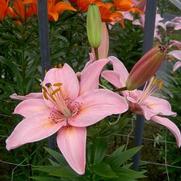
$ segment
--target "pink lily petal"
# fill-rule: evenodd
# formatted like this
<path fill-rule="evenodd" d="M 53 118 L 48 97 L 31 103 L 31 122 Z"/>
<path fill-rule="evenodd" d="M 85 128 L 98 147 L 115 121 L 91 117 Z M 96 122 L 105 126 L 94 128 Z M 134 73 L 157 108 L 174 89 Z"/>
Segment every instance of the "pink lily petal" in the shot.
<path fill-rule="evenodd" d="M 101 43 L 98 49 L 99 59 L 107 58 L 108 57 L 109 45 L 109 36 L 107 28 L 106 23 L 102 23 L 102 32 Z"/>
<path fill-rule="evenodd" d="M 134 111 L 136 111 L 136 113 L 142 113 L 147 120 L 149 120 L 154 116 L 158 115 L 169 116 L 176 116 L 176 113 L 171 110 L 171 106 L 168 101 L 165 100 L 157 97 L 151 96 L 144 97 L 144 91 L 138 90 L 133 90 L 135 91 L 130 91 L 126 93 L 128 94 L 124 94 L 129 101 L 134 104 L 138 108 Z"/>
<path fill-rule="evenodd" d="M 148 105 L 149 108 L 154 110 L 158 112 L 163 115 L 172 116 L 177 114 L 171 110 L 171 106 L 169 102 L 168 101 L 161 98 L 156 97 L 152 96 L 148 96 L 150 97 L 146 97 L 148 98 L 144 100 L 143 103 L 144 104 Z"/>
<path fill-rule="evenodd" d="M 79 95 L 80 95 L 86 92 L 87 91 L 94 90 L 92 89 L 97 89 L 99 85 L 99 77 L 102 70 L 104 66 L 108 63 L 108 59 L 101 59 L 99 60 L 98 60 L 90 64 L 85 68 L 84 69 L 81 73 L 80 82 L 80 91 Z"/>
<path fill-rule="evenodd" d="M 102 72 L 101 76 L 113 85 L 118 88 L 123 87 L 125 87 L 121 84 L 120 80 L 120 78 L 119 74 L 113 71 L 109 70 L 106 70 Z"/>
<path fill-rule="evenodd" d="M 179 17 L 177 17 L 171 20 L 172 21 L 167 21 L 165 24 L 167 28 L 170 27 L 175 29 L 173 30 L 180 30 L 181 28 L 181 18 Z"/>
<path fill-rule="evenodd" d="M 85 173 L 86 155 L 86 128 L 85 128 L 66 127 L 65 127 L 59 130 L 57 137 L 57 142 L 58 146 L 62 153 L 65 158 L 73 170 L 75 170 L 78 174 L 82 175 Z"/>
<path fill-rule="evenodd" d="M 176 48 L 181 49 L 181 41 L 173 40 L 169 41 L 171 42 L 169 48 L 173 46 L 178 47 Z"/>
<path fill-rule="evenodd" d="M 173 68 L 174 73 L 177 69 L 181 67 L 181 61 L 179 61 L 175 63 L 173 67 Z"/>
<path fill-rule="evenodd" d="M 147 0 L 143 0 L 137 1 L 139 0 L 133 0 L 134 3 L 136 7 L 143 11 L 145 11 L 146 7 Z"/>
<path fill-rule="evenodd" d="M 50 116 L 50 112 L 44 112 L 32 117 L 26 118 L 19 123 L 11 134 L 7 139 L 6 142 L 6 146 L 7 150 L 10 150 L 18 147 L 27 143 L 29 143 L 41 140 L 48 137 L 52 135 L 56 132 L 64 125 L 65 125 L 65 122 L 61 122 L 57 123 L 53 122 L 49 117 Z"/>
<path fill-rule="evenodd" d="M 10 96 L 11 99 L 19 100 L 34 99 L 42 99 L 43 97 L 42 93 L 30 93 L 24 96 L 16 95 L 18 94 L 14 93 L 11 95 Z"/>
<path fill-rule="evenodd" d="M 152 116 L 158 115 L 171 116 L 176 116 L 176 113 L 171 110 L 171 106 L 169 102 L 163 99 L 156 97 L 152 96 L 148 96 L 141 104 L 140 106 L 142 109 L 144 115 L 147 120 L 150 120 Z"/>
<path fill-rule="evenodd" d="M 175 25 L 175 30 L 181 30 L 181 23 L 179 23 Z"/>
<path fill-rule="evenodd" d="M 85 65 L 82 71 L 83 73 L 89 65 L 96 61 L 95 52 L 94 54 L 94 50 L 93 47 L 91 53 L 89 53 L 89 59 L 87 63 Z M 81 72 L 77 72 L 76 74 L 78 77 L 79 79 L 81 75 Z"/>
<path fill-rule="evenodd" d="M 62 83 L 62 85 L 61 89 L 64 96 L 69 98 L 72 99 L 76 98 L 78 96 L 79 90 L 79 82 L 75 73 L 71 67 L 67 64 L 63 64 L 65 65 L 61 68 L 53 68 L 49 70 L 46 74 L 45 78 L 43 82 L 43 86 L 44 85 L 48 83 L 54 84 L 55 83 Z"/>
<path fill-rule="evenodd" d="M 153 121 L 164 126 L 169 129 L 171 133 L 175 136 L 177 143 L 178 147 L 180 147 L 181 145 L 181 134 L 179 129 L 178 128 L 173 122 L 166 118 L 158 116 L 153 116 L 155 117 L 152 117 L 151 121 Z"/>
<path fill-rule="evenodd" d="M 118 73 L 120 77 L 120 82 L 123 88 L 124 87 L 126 86 L 126 81 L 128 77 L 129 74 L 126 68 L 122 62 L 117 58 L 113 56 L 111 56 L 107 58 L 110 60 L 111 64 L 112 62 L 114 72 Z"/>
<path fill-rule="evenodd" d="M 80 127 L 84 127 L 92 125 L 103 119 L 108 116 L 112 115 L 113 114 L 120 114 L 127 111 L 128 109 L 128 105 L 125 99 L 117 94 L 109 90 L 97 89 L 86 93 L 76 99 L 75 102 L 81 105 L 80 109 L 79 114 L 74 117 L 70 118 L 69 123 L 70 125 Z"/>
<path fill-rule="evenodd" d="M 143 28 L 143 26 L 140 20 L 138 19 L 137 19 L 133 21 L 132 24 L 138 26 L 142 26 Z"/>
<path fill-rule="evenodd" d="M 126 19 L 130 21 L 133 21 L 134 19 L 133 15 L 129 12 L 122 12 L 124 19 Z"/>
<path fill-rule="evenodd" d="M 44 100 L 42 99 L 29 99 L 25 100 L 18 104 L 15 109 L 13 113 L 15 114 L 19 114 L 25 117 L 29 117 L 39 114 L 41 112 L 47 112 L 45 111 L 49 112 L 49 108 L 46 105 Z"/>
<path fill-rule="evenodd" d="M 179 60 L 181 60 L 181 50 L 174 50 L 168 53 L 168 55 L 170 55 Z"/>
<path fill-rule="evenodd" d="M 172 22 L 181 23 L 181 17 L 179 16 L 174 18 L 170 21 Z"/>

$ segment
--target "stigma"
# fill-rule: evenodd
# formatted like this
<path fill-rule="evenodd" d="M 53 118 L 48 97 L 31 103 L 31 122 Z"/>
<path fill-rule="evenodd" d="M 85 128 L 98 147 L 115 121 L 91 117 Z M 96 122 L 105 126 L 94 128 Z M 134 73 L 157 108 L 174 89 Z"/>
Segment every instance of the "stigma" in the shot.
<path fill-rule="evenodd" d="M 159 79 L 156 78 L 156 76 L 153 76 L 148 83 L 147 81 L 144 87 L 143 92 L 140 97 L 139 97 L 137 102 L 139 103 L 143 102 L 146 98 L 152 95 L 156 92 L 162 89 L 163 87 L 163 81 Z"/>

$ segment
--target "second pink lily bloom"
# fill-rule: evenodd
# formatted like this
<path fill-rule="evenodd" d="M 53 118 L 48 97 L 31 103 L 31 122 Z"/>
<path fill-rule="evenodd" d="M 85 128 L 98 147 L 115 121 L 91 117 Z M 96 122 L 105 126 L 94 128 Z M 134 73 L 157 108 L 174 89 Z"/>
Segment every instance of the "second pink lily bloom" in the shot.
<path fill-rule="evenodd" d="M 164 100 L 164 99 L 153 96 L 152 95 L 160 84 L 157 81 L 152 79 L 150 83 L 148 83 L 148 84 L 142 92 L 142 90 L 124 91 L 122 93 L 127 100 L 129 104 L 129 107 L 131 111 L 137 114 L 140 114 L 144 116 L 146 120 L 149 120 L 162 125 L 169 129 L 176 139 L 178 147 L 180 147 L 181 145 L 181 135 L 180 131 L 176 125 L 165 116 L 174 116 L 177 114 L 174 112 L 172 112 L 171 107 L 168 101 Z M 115 57 L 111 56 L 113 57 L 109 57 L 109 59 L 113 66 L 113 70 L 107 70 L 103 71 L 102 76 L 104 78 L 117 88 L 121 88 L 126 86 L 126 81 L 128 77 L 129 74 L 127 70 L 121 61 Z"/>

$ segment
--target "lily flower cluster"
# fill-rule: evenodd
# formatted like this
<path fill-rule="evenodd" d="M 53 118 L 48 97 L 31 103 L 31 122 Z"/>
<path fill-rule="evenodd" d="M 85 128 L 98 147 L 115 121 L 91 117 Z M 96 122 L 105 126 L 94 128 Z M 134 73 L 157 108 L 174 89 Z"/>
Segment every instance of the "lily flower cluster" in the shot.
<path fill-rule="evenodd" d="M 175 116 L 176 112 L 172 112 L 169 102 L 163 99 L 151 95 L 162 86 L 162 82 L 153 77 L 146 85 L 143 91 L 135 89 L 133 90 L 125 90 L 127 82 L 131 76 L 134 76 L 134 72 L 129 76 L 129 74 L 122 62 L 115 57 L 109 57 L 105 59 L 93 60 L 87 64 L 81 72 L 76 74 L 71 67 L 67 64 L 60 68 L 51 68 L 46 74 L 44 79 L 41 84 L 42 88 L 42 92 L 36 93 L 31 93 L 25 96 L 12 95 L 11 98 L 24 100 L 16 106 L 14 113 L 23 116 L 23 120 L 17 125 L 6 141 L 6 148 L 10 150 L 28 143 L 39 141 L 52 135 L 57 132 L 57 144 L 59 149 L 72 169 L 81 175 L 85 173 L 86 161 L 86 139 L 87 131 L 86 127 L 93 125 L 102 120 L 108 116 L 121 114 L 127 111 L 128 109 L 134 113 L 143 115 L 146 120 L 155 122 L 168 128 L 175 137 L 179 148 L 181 145 L 181 133 L 177 126 L 166 117 L 169 116 Z M 99 88 L 99 81 L 100 75 L 121 91 L 115 92 L 106 89 Z M 105 64 L 113 64 L 113 70 L 105 70 Z M 138 86 L 141 84 L 138 80 Z"/>
<path fill-rule="evenodd" d="M 37 9 L 38 1 L 36 0 L 14 0 L 11 4 L 9 0 L 1 0 L 0 7 L 0 21 L 2 21 L 4 20 L 6 16 L 8 16 L 13 19 L 17 21 L 15 22 L 21 23 L 25 22 L 27 19 L 35 15 L 37 15 Z M 59 17 L 60 14 L 67 10 L 72 11 L 76 11 L 76 10 L 70 3 L 62 1 L 56 0 L 48 0 L 47 2 L 48 16 L 50 21 L 57 21 Z"/>
<path fill-rule="evenodd" d="M 101 15 L 102 21 L 104 22 L 108 22 L 113 24 L 118 22 L 119 23 L 123 26 L 124 26 L 124 15 L 123 17 L 124 12 L 140 13 L 144 13 L 143 12 L 137 5 L 136 1 L 130 0 L 115 0 L 111 2 L 104 2 L 101 0 L 70 0 L 69 2 L 65 2 L 60 0 L 48 0 L 47 5 L 49 21 L 58 21 L 59 17 L 64 11 L 68 11 L 87 12 L 89 4 L 96 4 L 99 8 Z M 29 18 L 35 15 L 37 15 L 37 12 L 38 0 L 14 0 L 11 4 L 9 0 L 1 0 L 0 7 L 0 21 L 4 20 L 6 16 L 8 16 L 15 20 L 19 23 L 23 23 L 24 22 Z"/>
<path fill-rule="evenodd" d="M 103 120 L 108 116 L 122 114 L 129 110 L 133 113 L 144 116 L 146 120 L 157 123 L 167 128 L 175 137 L 178 147 L 181 147 L 181 134 L 179 129 L 172 121 L 167 118 L 169 116 L 176 116 L 176 113 L 172 111 L 171 106 L 168 101 L 153 95 L 156 91 L 161 89 L 163 85 L 162 81 L 157 79 L 155 75 L 161 64 L 164 60 L 167 53 L 168 47 L 161 46 L 152 48 L 137 62 L 129 73 L 121 61 L 117 58 L 112 56 L 108 58 L 109 41 L 109 37 L 106 24 L 101 22 L 101 17 L 103 21 L 120 22 L 120 19 L 116 21 L 112 19 L 114 13 L 121 13 L 121 11 L 141 11 L 134 5 L 139 1 L 123 0 L 115 0 L 110 3 L 104 3 L 99 0 L 72 0 L 71 2 L 76 8 L 66 3 L 66 8 L 74 11 L 77 9 L 83 11 L 88 11 L 87 25 L 88 39 L 93 50 L 90 57 L 90 61 L 86 64 L 82 71 L 76 73 L 68 64 L 64 64 L 62 67 L 50 69 L 46 74 L 41 84 L 42 91 L 37 93 L 31 93 L 25 96 L 21 96 L 14 94 L 10 98 L 22 100 L 15 108 L 14 113 L 20 115 L 24 118 L 15 128 L 6 141 L 6 148 L 9 150 L 14 149 L 28 143 L 36 142 L 48 137 L 56 133 L 57 135 L 57 145 L 61 152 L 72 169 L 76 172 L 81 175 L 85 173 L 86 163 L 86 147 L 87 127 L 91 126 Z M 50 19 L 58 20 L 59 14 L 65 7 L 64 2 L 59 2 L 55 0 L 49 0 L 48 11 Z M 99 81 L 100 77 L 106 80 L 116 88 L 115 92 L 107 89 L 99 88 Z M 33 6 L 27 6 L 31 13 L 36 9 L 37 4 L 37 0 L 26 0 L 22 3 L 29 3 Z M 14 8 L 20 8 L 21 1 L 15 0 Z M 4 15 L 9 11 L 14 12 L 5 2 L 7 11 L 4 11 Z M 108 15 L 100 8 L 106 8 L 110 14 L 104 19 L 104 15 Z M 113 70 L 107 69 L 106 64 L 112 64 Z M 144 84 L 145 86 L 143 90 L 138 90 L 138 88 Z M 19 11 L 25 16 L 24 11 Z M 94 26 L 100 24 L 100 27 Z"/>
<path fill-rule="evenodd" d="M 115 0 L 107 2 L 103 2 L 102 0 L 69 0 L 74 4 L 75 4 L 76 9 L 82 11 L 82 12 L 86 12 L 87 11 L 90 4 L 95 4 L 99 7 L 100 15 L 101 13 L 102 22 L 107 22 L 113 24 L 118 22 L 119 23 L 124 27 L 124 13 L 128 12 L 131 13 L 137 13 L 142 14 L 143 12 L 138 4 L 138 2 L 137 1 L 129 0 Z"/>

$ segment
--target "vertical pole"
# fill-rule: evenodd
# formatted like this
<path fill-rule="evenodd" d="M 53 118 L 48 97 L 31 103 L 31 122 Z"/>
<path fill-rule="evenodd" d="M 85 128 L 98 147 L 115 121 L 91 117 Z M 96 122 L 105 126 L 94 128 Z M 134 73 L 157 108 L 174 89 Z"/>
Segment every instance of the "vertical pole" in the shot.
<path fill-rule="evenodd" d="M 47 4 L 47 0 L 38 0 L 38 15 L 39 31 L 40 49 L 41 58 L 42 72 L 42 77 L 44 77 L 45 71 L 49 69 L 50 67 L 50 54 L 48 38 L 49 27 L 48 26 L 48 21 Z"/>
<path fill-rule="evenodd" d="M 145 53 L 152 48 L 153 44 L 154 36 L 155 24 L 156 12 L 156 8 L 157 0 L 147 0 L 146 7 L 145 17 L 144 34 L 143 52 L 144 53 Z M 142 140 L 144 127 L 144 117 L 139 115 L 138 114 L 135 124 L 135 144 L 136 146 L 140 146 L 142 144 Z M 133 168 L 136 170 L 138 170 L 141 156 L 140 152 L 136 154 L 133 159 Z"/>
<path fill-rule="evenodd" d="M 42 73 L 42 78 L 44 77 L 45 73 L 45 71 L 49 69 L 51 65 L 50 58 L 50 53 L 48 37 L 49 30 L 48 21 L 47 3 L 47 0 L 38 0 L 38 14 L 39 32 L 40 50 L 41 59 Z M 48 140 L 48 144 L 50 148 L 55 148 L 55 142 L 54 137 L 50 137 Z"/>

